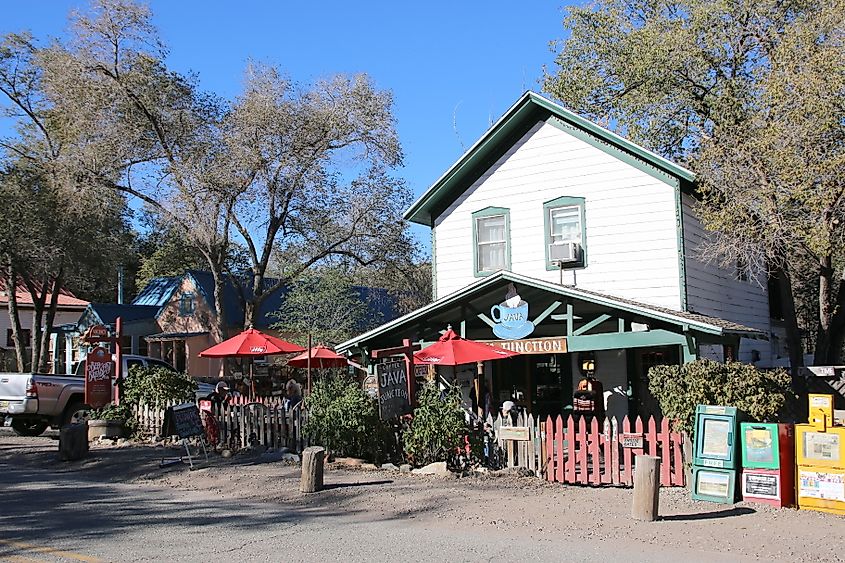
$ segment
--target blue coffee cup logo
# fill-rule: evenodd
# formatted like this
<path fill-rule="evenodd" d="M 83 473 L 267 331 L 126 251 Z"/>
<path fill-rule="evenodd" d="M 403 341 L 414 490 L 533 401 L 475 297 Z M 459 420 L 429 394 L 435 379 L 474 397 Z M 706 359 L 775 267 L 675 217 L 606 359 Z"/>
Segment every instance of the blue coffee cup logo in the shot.
<path fill-rule="evenodd" d="M 514 330 L 523 326 L 528 320 L 529 305 L 526 301 L 521 301 L 516 307 L 510 307 L 504 302 L 497 305 L 493 305 L 490 312 L 493 320 L 498 324 L 508 329 Z"/>

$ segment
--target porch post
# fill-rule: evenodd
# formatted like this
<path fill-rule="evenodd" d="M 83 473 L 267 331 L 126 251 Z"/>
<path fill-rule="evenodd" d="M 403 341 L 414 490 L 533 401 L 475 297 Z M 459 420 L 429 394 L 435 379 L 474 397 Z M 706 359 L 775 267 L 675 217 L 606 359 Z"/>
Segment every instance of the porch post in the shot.
<path fill-rule="evenodd" d="M 682 363 L 685 364 L 695 362 L 698 358 L 698 347 L 696 338 L 692 335 L 688 333 L 684 333 L 684 343 L 681 344 L 682 358 Z"/>
<path fill-rule="evenodd" d="M 65 333 L 65 351 L 64 349 L 65 357 L 65 373 L 72 373 L 73 367 L 73 337 L 71 333 Z"/>

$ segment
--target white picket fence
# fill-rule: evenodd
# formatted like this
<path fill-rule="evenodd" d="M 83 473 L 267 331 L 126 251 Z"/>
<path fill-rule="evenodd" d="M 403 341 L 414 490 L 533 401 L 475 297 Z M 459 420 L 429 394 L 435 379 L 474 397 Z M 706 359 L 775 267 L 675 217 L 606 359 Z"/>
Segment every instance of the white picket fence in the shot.
<path fill-rule="evenodd" d="M 286 447 L 299 452 L 308 445 L 303 432 L 306 415 L 301 403 L 292 409 L 286 411 L 281 400 L 275 399 L 262 399 L 251 401 L 239 398 L 227 405 L 211 407 L 217 428 L 216 442 L 235 450 L 252 445 L 262 445 L 268 448 L 277 448 Z M 138 433 L 145 436 L 158 436 L 162 438 L 162 429 L 166 409 L 177 403 L 171 403 L 161 406 L 139 405 L 132 407 Z"/>

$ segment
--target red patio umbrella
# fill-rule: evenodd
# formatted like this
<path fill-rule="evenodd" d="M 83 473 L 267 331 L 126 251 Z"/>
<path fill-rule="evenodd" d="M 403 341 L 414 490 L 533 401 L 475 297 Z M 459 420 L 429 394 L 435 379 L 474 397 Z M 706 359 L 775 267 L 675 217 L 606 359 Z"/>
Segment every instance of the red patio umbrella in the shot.
<path fill-rule="evenodd" d="M 241 333 L 203 351 L 199 353 L 199 357 L 255 357 L 303 352 L 305 349 L 297 345 L 264 333 L 253 328 L 249 328 Z M 255 394 L 253 378 L 253 363 L 250 361 L 250 381 L 253 395 Z"/>
<path fill-rule="evenodd" d="M 461 338 L 452 329 L 448 329 L 439 339 L 436 343 L 414 353 L 415 364 L 426 364 L 455 366 L 457 365 L 475 363 L 483 361 L 503 359 L 515 356 L 520 354 L 494 345 Z"/>
<path fill-rule="evenodd" d="M 287 365 L 295 367 L 304 368 L 309 367 L 309 356 L 310 358 L 310 367 L 322 368 L 343 367 L 348 365 L 347 358 L 336 353 L 328 347 L 322 345 L 318 345 L 287 361 Z"/>
<path fill-rule="evenodd" d="M 241 333 L 203 351 L 198 354 L 202 357 L 250 357 L 304 352 L 305 348 L 259 331 L 250 327 Z"/>

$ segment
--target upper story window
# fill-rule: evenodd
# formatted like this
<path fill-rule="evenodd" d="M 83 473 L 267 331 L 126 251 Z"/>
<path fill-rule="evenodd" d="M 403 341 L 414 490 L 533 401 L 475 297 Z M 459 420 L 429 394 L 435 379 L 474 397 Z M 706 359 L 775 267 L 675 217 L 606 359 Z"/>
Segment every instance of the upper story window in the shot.
<path fill-rule="evenodd" d="M 474 261 L 474 273 L 477 277 L 491 274 L 497 271 L 510 269 L 509 210 L 504 208 L 488 207 L 472 214 L 473 226 Z"/>
<path fill-rule="evenodd" d="M 185 292 L 180 296 L 179 307 L 179 316 L 190 316 L 194 314 L 195 308 L 195 297 L 193 292 Z"/>
<path fill-rule="evenodd" d="M 580 197 L 561 197 L 544 203 L 544 217 L 546 266 L 548 270 L 562 268 L 582 267 L 586 266 L 585 199 Z"/>

